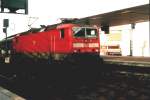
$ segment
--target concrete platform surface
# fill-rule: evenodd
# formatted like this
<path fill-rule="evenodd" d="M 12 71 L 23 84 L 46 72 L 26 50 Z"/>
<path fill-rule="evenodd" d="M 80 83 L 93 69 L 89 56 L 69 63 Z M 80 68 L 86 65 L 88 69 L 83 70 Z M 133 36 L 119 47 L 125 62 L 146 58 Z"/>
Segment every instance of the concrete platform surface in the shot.
<path fill-rule="evenodd" d="M 0 88 L 0 100 L 27 100 L 9 91 L 8 90 L 1 87 Z"/>
<path fill-rule="evenodd" d="M 127 65 L 136 66 L 141 66 L 142 68 L 142 66 L 146 67 L 150 67 L 150 57 L 139 57 L 125 56 L 101 56 L 104 60 L 104 62 L 111 64 Z"/>

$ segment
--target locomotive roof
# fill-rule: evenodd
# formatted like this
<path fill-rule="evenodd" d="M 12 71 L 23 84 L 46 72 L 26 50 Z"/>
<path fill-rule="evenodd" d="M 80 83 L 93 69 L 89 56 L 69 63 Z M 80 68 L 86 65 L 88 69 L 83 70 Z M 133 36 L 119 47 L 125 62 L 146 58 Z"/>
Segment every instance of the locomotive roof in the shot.
<path fill-rule="evenodd" d="M 31 28 L 31 29 L 24 32 L 19 33 L 8 37 L 7 38 L 11 40 L 12 38 L 18 35 L 20 36 L 25 35 L 31 33 L 35 33 L 40 32 L 41 29 L 45 29 L 43 30 L 46 31 L 53 29 L 57 29 L 56 28 L 58 29 L 70 27 L 76 26 L 83 27 L 89 27 L 89 28 L 94 26 L 92 25 L 83 25 L 68 23 L 66 23 L 62 24 L 64 23 L 60 23 L 58 24 L 49 25 L 47 26 L 41 25 L 41 28 Z M 3 42 L 5 40 L 4 38 Z"/>

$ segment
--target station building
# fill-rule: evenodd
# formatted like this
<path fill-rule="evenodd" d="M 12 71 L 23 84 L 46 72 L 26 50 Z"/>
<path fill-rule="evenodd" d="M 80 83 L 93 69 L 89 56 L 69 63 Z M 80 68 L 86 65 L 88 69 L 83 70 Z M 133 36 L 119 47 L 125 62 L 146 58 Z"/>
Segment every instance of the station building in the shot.
<path fill-rule="evenodd" d="M 100 36 L 101 46 L 101 55 L 115 55 L 130 56 L 132 51 L 132 56 L 138 56 L 149 57 L 150 55 L 150 32 L 149 28 L 150 22 L 148 21 L 149 22 L 136 23 L 135 28 L 136 29 L 131 29 L 131 25 L 124 25 L 120 26 L 110 27 L 110 33 L 108 34 L 103 33 L 105 32 L 101 32 Z"/>

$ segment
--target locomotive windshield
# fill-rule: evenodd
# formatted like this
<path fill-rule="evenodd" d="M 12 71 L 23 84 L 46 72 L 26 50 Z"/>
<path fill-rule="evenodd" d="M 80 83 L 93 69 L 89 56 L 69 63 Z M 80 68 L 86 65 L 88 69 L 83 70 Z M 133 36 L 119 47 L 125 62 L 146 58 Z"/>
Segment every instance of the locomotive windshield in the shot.
<path fill-rule="evenodd" d="M 97 30 L 94 28 L 80 27 L 74 27 L 73 29 L 73 33 L 74 37 L 81 37 L 86 38 L 93 37 L 97 37 L 98 35 Z"/>

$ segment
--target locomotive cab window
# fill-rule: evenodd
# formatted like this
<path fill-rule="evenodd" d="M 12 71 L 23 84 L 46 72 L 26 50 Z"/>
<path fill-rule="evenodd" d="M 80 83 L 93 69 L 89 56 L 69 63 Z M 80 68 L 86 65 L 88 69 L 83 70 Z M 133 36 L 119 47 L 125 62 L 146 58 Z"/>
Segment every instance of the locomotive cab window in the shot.
<path fill-rule="evenodd" d="M 90 28 L 86 28 L 86 37 L 97 37 L 98 33 L 97 35 L 97 30 L 95 29 Z"/>
<path fill-rule="evenodd" d="M 74 37 L 85 37 L 85 28 L 78 27 L 74 27 L 73 29 Z"/>
<path fill-rule="evenodd" d="M 62 29 L 60 31 L 60 37 L 62 40 L 65 36 L 65 31 L 66 30 Z"/>
<path fill-rule="evenodd" d="M 98 33 L 96 29 L 95 28 L 87 27 L 73 27 L 73 33 L 74 37 L 75 37 L 79 38 L 77 37 L 84 38 L 93 38 L 98 37 Z"/>

